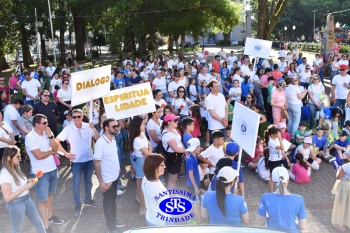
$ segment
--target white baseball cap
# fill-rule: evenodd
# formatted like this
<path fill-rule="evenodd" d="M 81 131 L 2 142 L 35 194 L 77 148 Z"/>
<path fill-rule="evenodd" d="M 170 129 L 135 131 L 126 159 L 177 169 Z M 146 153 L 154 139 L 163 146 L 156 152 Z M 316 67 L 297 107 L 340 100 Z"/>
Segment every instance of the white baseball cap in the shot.
<path fill-rule="evenodd" d="M 193 138 L 189 140 L 187 144 L 188 144 L 188 149 L 187 147 L 186 151 L 191 152 L 193 152 L 199 145 L 200 147 L 200 142 L 198 138 Z"/>
<path fill-rule="evenodd" d="M 304 141 L 304 143 L 312 144 L 312 138 L 310 137 L 305 137 L 303 141 Z"/>
<path fill-rule="evenodd" d="M 289 179 L 289 175 L 287 169 L 284 167 L 277 167 L 273 169 L 272 174 L 272 181 L 278 183 L 281 181 L 283 182 L 281 183 L 287 183 Z"/>
<path fill-rule="evenodd" d="M 222 177 L 226 179 L 226 181 L 221 181 L 224 183 L 228 183 L 232 182 L 237 178 L 238 174 L 238 172 L 231 167 L 226 166 L 222 168 L 221 168 L 218 173 L 217 178 L 218 176 L 218 180 L 221 176 Z"/>

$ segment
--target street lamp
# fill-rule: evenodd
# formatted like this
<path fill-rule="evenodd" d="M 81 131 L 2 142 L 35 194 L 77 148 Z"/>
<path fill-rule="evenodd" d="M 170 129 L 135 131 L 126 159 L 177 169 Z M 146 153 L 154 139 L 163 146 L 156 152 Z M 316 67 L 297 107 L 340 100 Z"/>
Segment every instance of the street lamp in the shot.
<path fill-rule="evenodd" d="M 285 33 L 284 37 L 284 41 L 286 41 L 287 34 L 286 36 L 287 27 L 285 25 L 284 30 L 285 31 L 284 35 Z"/>
<path fill-rule="evenodd" d="M 335 23 L 336 29 L 336 33 L 335 37 L 337 44 L 338 42 L 338 36 L 340 29 L 340 23 L 337 21 L 336 25 Z"/>
<path fill-rule="evenodd" d="M 295 40 L 295 32 L 296 26 L 294 24 L 292 28 L 293 30 L 293 40 Z"/>

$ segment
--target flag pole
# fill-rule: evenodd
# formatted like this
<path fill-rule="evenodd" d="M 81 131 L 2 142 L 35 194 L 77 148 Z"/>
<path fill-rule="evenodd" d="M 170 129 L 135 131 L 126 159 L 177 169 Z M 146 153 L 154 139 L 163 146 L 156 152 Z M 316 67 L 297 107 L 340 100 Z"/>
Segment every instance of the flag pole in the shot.
<path fill-rule="evenodd" d="M 237 171 L 238 175 L 237 179 L 239 180 L 239 173 L 241 165 L 242 153 L 242 148 L 240 147 L 238 159 L 237 166 Z M 238 189 L 238 182 L 236 182 L 235 185 L 234 190 Z"/>

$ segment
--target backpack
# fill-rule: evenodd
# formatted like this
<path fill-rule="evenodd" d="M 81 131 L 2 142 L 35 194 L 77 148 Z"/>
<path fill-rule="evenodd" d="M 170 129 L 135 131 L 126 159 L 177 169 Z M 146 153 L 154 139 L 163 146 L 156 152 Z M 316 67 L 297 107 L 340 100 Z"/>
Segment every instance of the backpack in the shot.
<path fill-rule="evenodd" d="M 156 147 L 155 149 L 155 153 L 159 154 L 163 154 L 162 155 L 166 153 L 169 148 L 169 144 L 166 150 L 164 148 L 162 144 L 162 141 L 160 141 Z M 163 134 L 170 132 L 169 131 L 162 133 L 161 137 L 162 136 L 165 135 Z"/>

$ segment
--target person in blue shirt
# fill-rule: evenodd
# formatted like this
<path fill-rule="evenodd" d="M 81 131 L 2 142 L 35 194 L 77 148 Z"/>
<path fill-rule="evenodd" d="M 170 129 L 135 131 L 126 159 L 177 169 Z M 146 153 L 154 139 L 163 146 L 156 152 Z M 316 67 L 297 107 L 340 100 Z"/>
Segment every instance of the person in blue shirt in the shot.
<path fill-rule="evenodd" d="M 242 92 L 241 97 L 241 99 L 244 103 L 246 100 L 246 98 L 248 94 L 252 94 L 253 96 L 253 86 L 251 82 L 249 82 L 249 78 L 250 78 L 247 74 L 244 78 L 244 80 L 241 84 L 241 88 Z"/>
<path fill-rule="evenodd" d="M 188 147 L 186 151 L 188 151 L 189 152 L 188 157 L 186 161 L 186 183 L 187 189 L 191 194 L 195 196 L 195 200 L 193 202 L 193 213 L 197 222 L 197 224 L 201 224 L 200 203 L 200 196 L 201 192 L 199 186 L 200 188 L 200 177 L 199 173 L 198 160 L 197 156 L 201 151 L 200 142 L 198 138 L 193 138 L 188 141 Z"/>
<path fill-rule="evenodd" d="M 238 144 L 235 142 L 229 142 L 226 146 L 226 156 L 232 160 L 232 168 L 236 171 L 238 167 L 238 163 L 234 160 L 237 155 L 239 155 L 240 148 Z M 242 197 L 244 197 L 244 176 L 242 166 L 240 166 L 239 173 L 239 177 L 238 186 L 241 193 Z M 237 194 L 238 190 L 237 189 L 233 190 L 236 191 L 233 193 Z"/>
<path fill-rule="evenodd" d="M 335 154 L 335 158 L 329 160 L 330 163 L 333 163 L 334 167 L 335 170 L 337 171 L 340 166 L 343 165 L 344 161 L 344 157 L 345 158 L 347 157 L 343 155 L 346 151 L 349 144 L 348 140 L 347 139 L 348 135 L 346 131 L 342 131 L 340 135 L 339 134 L 339 139 L 337 139 L 334 143 L 333 147 L 336 151 Z"/>
<path fill-rule="evenodd" d="M 182 137 L 182 141 L 186 149 L 188 148 L 188 141 L 193 138 L 191 134 L 193 132 L 194 128 L 194 120 L 191 118 L 187 117 L 182 120 L 182 126 L 185 130 Z"/>
<path fill-rule="evenodd" d="M 139 72 L 135 69 L 131 69 L 133 70 L 131 72 L 132 76 L 130 80 L 130 84 L 132 85 L 136 85 L 139 84 L 143 82 L 142 78 L 139 76 Z"/>
<path fill-rule="evenodd" d="M 306 213 L 304 200 L 302 196 L 290 193 L 287 189 L 289 180 L 289 175 L 287 169 L 283 167 L 278 167 L 272 170 L 272 180 L 276 185 L 277 188 L 275 192 L 270 193 L 266 193 L 262 195 L 259 206 L 257 212 L 259 216 L 259 223 L 261 227 L 264 227 L 267 221 L 267 228 L 280 229 L 292 233 L 299 233 L 298 227 L 302 230 L 306 230 L 306 220 L 307 216 Z M 295 222 L 295 220 L 298 216 L 298 226 Z"/>
<path fill-rule="evenodd" d="M 230 193 L 230 189 L 234 186 L 238 175 L 238 172 L 231 167 L 225 166 L 218 171 L 216 186 L 216 191 L 210 191 L 206 192 L 203 198 L 202 203 L 202 217 L 205 219 L 209 219 L 210 224 L 218 224 L 240 226 L 242 222 L 244 224 L 249 224 L 249 215 L 247 205 L 243 197 Z"/>
<path fill-rule="evenodd" d="M 228 97 L 229 91 L 233 86 L 232 83 L 232 79 L 229 77 L 228 76 L 225 80 L 225 85 L 223 87 L 223 95 L 226 97 Z"/>
<path fill-rule="evenodd" d="M 122 78 L 122 73 L 120 71 L 116 71 L 114 81 L 113 79 L 114 85 L 114 89 L 119 89 L 125 87 L 125 80 L 126 79 Z"/>
<path fill-rule="evenodd" d="M 317 151 L 315 151 L 320 157 L 324 157 L 327 160 L 329 160 L 333 158 L 330 154 L 330 152 L 327 145 L 327 140 L 325 136 L 324 135 L 324 129 L 322 126 L 318 126 L 316 129 L 316 133 L 312 138 L 312 142 L 313 148 Z"/>
<path fill-rule="evenodd" d="M 209 185 L 209 191 L 215 191 L 216 189 L 217 176 L 220 169 L 226 166 L 231 167 L 232 165 L 232 161 L 228 158 L 224 158 L 226 157 L 219 159 L 216 165 L 215 164 L 216 168 L 214 172 L 214 175 Z M 231 193 L 234 193 L 234 187 L 231 188 Z"/>
<path fill-rule="evenodd" d="M 341 119 L 343 115 L 343 111 L 341 108 L 334 106 L 330 106 L 332 107 L 327 107 L 323 108 L 320 112 L 320 118 L 318 126 L 322 126 L 324 122 L 325 123 L 328 124 L 331 130 L 332 129 L 333 131 L 333 138 L 336 138 L 338 133 L 338 123 Z"/>

